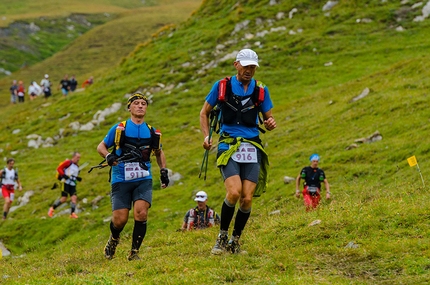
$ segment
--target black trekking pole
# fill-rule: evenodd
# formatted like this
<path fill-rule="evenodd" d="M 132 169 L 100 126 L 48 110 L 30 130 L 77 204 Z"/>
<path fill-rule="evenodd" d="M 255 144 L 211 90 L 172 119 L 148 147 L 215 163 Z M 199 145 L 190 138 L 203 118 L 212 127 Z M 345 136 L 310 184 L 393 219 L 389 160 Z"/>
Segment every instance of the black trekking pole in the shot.
<path fill-rule="evenodd" d="M 219 111 L 217 107 L 215 107 L 211 112 L 210 126 L 208 138 L 208 143 L 210 142 L 213 132 L 216 127 L 218 121 L 218 117 Z M 199 176 L 200 179 L 202 173 L 203 167 L 204 169 L 204 180 L 206 180 L 207 168 L 208 164 L 208 160 L 209 150 L 206 149 L 204 153 L 204 155 L 200 171 Z"/>

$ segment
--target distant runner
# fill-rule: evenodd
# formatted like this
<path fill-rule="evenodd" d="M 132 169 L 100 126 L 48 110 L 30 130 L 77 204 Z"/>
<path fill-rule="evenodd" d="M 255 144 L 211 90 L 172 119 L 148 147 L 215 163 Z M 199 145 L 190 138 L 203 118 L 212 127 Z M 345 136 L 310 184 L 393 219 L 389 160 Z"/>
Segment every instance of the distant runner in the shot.
<path fill-rule="evenodd" d="M 326 199 L 330 199 L 330 187 L 327 179 L 323 170 L 317 167 L 320 159 L 319 154 L 311 154 L 310 159 L 311 165 L 303 168 L 299 174 L 296 179 L 296 197 L 299 198 L 300 196 L 300 183 L 301 179 L 304 179 L 304 188 L 302 192 L 305 206 L 307 211 L 309 211 L 317 207 L 319 204 L 321 196 L 321 183 L 323 182 L 325 186 L 326 192 Z"/>

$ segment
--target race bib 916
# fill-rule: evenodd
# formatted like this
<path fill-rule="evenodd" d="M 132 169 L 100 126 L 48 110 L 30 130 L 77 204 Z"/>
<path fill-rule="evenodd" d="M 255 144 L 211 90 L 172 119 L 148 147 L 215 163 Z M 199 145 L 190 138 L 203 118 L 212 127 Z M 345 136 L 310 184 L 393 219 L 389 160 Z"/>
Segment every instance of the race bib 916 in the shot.
<path fill-rule="evenodd" d="M 231 158 L 235 161 L 239 163 L 256 163 L 258 162 L 257 155 L 257 149 L 255 146 L 250 143 L 244 142 L 243 141 L 237 151 L 232 154 Z"/>

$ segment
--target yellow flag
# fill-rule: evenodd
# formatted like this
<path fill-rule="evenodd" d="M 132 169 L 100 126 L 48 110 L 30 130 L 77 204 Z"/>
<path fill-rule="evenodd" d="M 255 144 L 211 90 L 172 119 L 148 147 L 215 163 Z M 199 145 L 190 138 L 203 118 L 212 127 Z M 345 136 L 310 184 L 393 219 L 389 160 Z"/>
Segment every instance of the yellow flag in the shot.
<path fill-rule="evenodd" d="M 411 168 L 412 167 L 414 166 L 417 165 L 417 161 L 415 156 L 413 156 L 407 159 L 407 160 Z"/>

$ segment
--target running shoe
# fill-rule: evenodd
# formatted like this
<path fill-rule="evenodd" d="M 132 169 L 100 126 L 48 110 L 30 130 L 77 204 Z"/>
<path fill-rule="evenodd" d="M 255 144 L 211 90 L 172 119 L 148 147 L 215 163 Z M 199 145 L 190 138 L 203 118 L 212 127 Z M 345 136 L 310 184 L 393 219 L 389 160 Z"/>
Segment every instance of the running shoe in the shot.
<path fill-rule="evenodd" d="M 54 208 L 52 207 L 50 207 L 48 212 L 48 216 L 52 218 L 54 214 Z"/>
<path fill-rule="evenodd" d="M 237 254 L 241 252 L 240 248 L 239 237 L 240 236 L 232 236 L 228 243 L 226 248 L 228 252 L 230 252 L 234 254 Z"/>
<path fill-rule="evenodd" d="M 78 218 L 77 214 L 73 212 L 70 216 L 70 218 L 77 219 Z"/>
<path fill-rule="evenodd" d="M 218 255 L 219 255 L 226 251 L 226 248 L 228 240 L 228 232 L 224 230 L 221 230 L 218 236 L 215 244 L 211 251 L 211 254 Z"/>
<path fill-rule="evenodd" d="M 132 249 L 129 253 L 128 258 L 129 261 L 136 260 L 141 260 L 141 259 L 138 254 L 139 252 L 139 250 Z"/>
<path fill-rule="evenodd" d="M 111 235 L 104 249 L 104 253 L 106 258 L 108 259 L 112 259 L 114 256 L 116 249 L 117 245 L 119 244 L 120 238 L 114 239 Z"/>
<path fill-rule="evenodd" d="M 232 236 L 227 245 L 226 248 L 227 251 L 234 254 L 240 254 L 242 255 L 247 254 L 247 251 L 241 249 L 239 241 L 240 236 Z"/>

